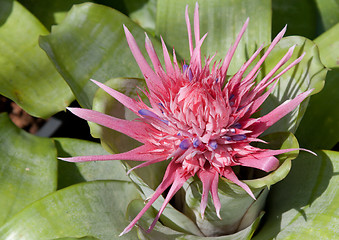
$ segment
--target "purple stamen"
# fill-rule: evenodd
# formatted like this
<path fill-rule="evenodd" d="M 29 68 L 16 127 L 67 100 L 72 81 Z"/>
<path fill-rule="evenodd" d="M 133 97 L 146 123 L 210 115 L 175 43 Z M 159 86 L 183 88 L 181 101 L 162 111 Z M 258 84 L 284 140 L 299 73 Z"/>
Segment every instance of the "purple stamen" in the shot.
<path fill-rule="evenodd" d="M 236 95 L 232 94 L 231 95 L 229 98 L 229 100 L 232 100 L 235 96 Z"/>
<path fill-rule="evenodd" d="M 247 136 L 243 134 L 238 134 L 240 135 L 235 135 L 231 137 L 232 140 L 237 141 L 241 141 L 247 139 Z"/>
<path fill-rule="evenodd" d="M 189 81 L 192 81 L 193 77 L 193 74 L 191 69 L 189 69 L 188 76 L 189 77 Z"/>
<path fill-rule="evenodd" d="M 169 122 L 166 120 L 161 119 L 159 116 L 152 112 L 146 109 L 142 109 L 138 111 L 139 114 L 145 117 L 145 116 L 154 118 L 159 120 L 163 122 L 168 125 Z"/>
<path fill-rule="evenodd" d="M 216 141 L 215 140 L 211 140 L 209 143 L 209 145 L 214 151 L 218 146 L 218 145 Z"/>
<path fill-rule="evenodd" d="M 193 145 L 196 149 L 201 143 L 200 140 L 198 138 L 194 138 L 193 141 Z"/>
<path fill-rule="evenodd" d="M 215 82 L 216 80 L 216 84 L 219 80 L 219 78 L 216 78 Z"/>
<path fill-rule="evenodd" d="M 188 149 L 190 145 L 190 141 L 187 139 L 185 139 L 181 141 L 179 145 L 180 148 L 184 150 L 187 150 Z"/>
<path fill-rule="evenodd" d="M 237 129 L 239 129 L 241 128 L 241 124 L 239 123 L 235 123 L 230 126 Z"/>
<path fill-rule="evenodd" d="M 183 72 L 184 74 L 189 66 L 186 64 L 184 64 L 183 67 Z"/>

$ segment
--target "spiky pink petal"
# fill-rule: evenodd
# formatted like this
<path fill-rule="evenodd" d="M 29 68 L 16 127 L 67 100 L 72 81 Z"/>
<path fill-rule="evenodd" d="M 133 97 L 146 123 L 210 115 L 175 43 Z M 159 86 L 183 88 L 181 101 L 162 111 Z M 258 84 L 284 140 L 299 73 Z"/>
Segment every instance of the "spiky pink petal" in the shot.
<path fill-rule="evenodd" d="M 76 108 L 66 108 L 71 112 L 79 117 L 91 122 L 93 122 L 120 132 L 129 136 L 142 143 L 148 143 L 147 139 L 148 135 L 146 133 L 150 131 L 150 127 L 147 124 L 140 122 L 124 120 L 120 119 L 95 111 L 86 109 Z"/>

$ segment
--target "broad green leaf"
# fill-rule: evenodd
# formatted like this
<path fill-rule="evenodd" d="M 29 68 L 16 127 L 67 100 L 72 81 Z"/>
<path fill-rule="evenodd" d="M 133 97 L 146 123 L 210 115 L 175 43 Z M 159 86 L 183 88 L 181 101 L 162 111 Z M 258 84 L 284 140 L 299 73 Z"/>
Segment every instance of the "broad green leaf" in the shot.
<path fill-rule="evenodd" d="M 249 16 L 250 22 L 234 56 L 230 67 L 229 74 L 234 74 L 250 55 L 263 43 L 269 43 L 271 39 L 271 2 L 267 0 L 247 0 L 243 1 L 231 0 L 216 0 L 204 1 L 188 0 L 184 1 L 180 0 L 158 0 L 156 28 L 156 35 L 163 37 L 168 47 L 175 49 L 178 56 L 186 60 L 190 60 L 189 53 L 187 29 L 185 21 L 185 8 L 188 3 L 189 7 L 189 13 L 191 22 L 192 32 L 193 34 L 193 14 L 196 2 L 199 2 L 200 28 L 201 37 L 208 32 L 208 35 L 204 42 L 202 49 L 202 57 L 216 55 L 215 60 L 223 59 L 228 49 L 235 39 L 244 23 Z"/>
<path fill-rule="evenodd" d="M 143 77 L 128 47 L 122 25 L 125 24 L 134 36 L 140 46 L 144 45 L 144 30 L 123 14 L 113 9 L 100 5 L 89 3 L 74 6 L 61 24 L 52 28 L 51 34 L 40 38 L 40 45 L 51 59 L 60 73 L 68 83 L 82 107 L 91 108 L 93 99 L 97 86 L 88 80 L 92 79 L 103 82 L 115 77 Z M 150 37 L 156 49 L 161 49 L 159 43 L 154 39 Z M 142 47 L 142 53 L 146 52 Z"/>
<path fill-rule="evenodd" d="M 105 180 L 117 180 L 130 181 L 122 164 L 120 161 L 100 161 L 77 163 L 72 163 L 61 161 L 58 162 L 59 166 L 59 181 L 58 188 L 60 188 L 84 181 Z M 109 153 L 104 150 L 100 144 L 87 141 L 83 140 L 68 138 L 55 138 L 54 140 L 58 153 L 58 157 L 69 157 L 89 155 L 104 155 Z"/>
<path fill-rule="evenodd" d="M 6 240 L 14 239 L 18 240 L 45 239 L 52 239 L 72 236 L 76 237 L 91 236 L 102 240 L 121 239 L 136 240 L 136 231 L 132 230 L 129 234 L 119 238 L 118 236 L 128 224 L 129 222 L 126 218 L 126 210 L 130 201 L 139 197 L 137 190 L 132 183 L 120 181 L 106 181 L 108 180 L 82 183 L 60 190 L 34 203 L 9 220 L 0 230 L 1 239 Z"/>
<path fill-rule="evenodd" d="M 46 28 L 50 30 L 52 25 L 60 24 L 65 17 L 67 13 L 74 4 L 78 4 L 83 3 L 89 1 L 83 0 L 66 0 L 68 1 L 60 0 L 52 0 L 48 1 L 42 0 L 33 0 L 35 1 L 27 0 L 19 0 L 20 3 L 28 9 L 31 13 L 35 15 Z"/>
<path fill-rule="evenodd" d="M 255 173 L 250 174 L 256 179 L 243 181 L 250 186 L 253 193 L 257 199 L 255 202 L 241 187 L 222 177 L 219 182 L 219 196 L 222 208 L 220 212 L 221 220 L 217 217 L 211 195 L 209 197 L 204 219 L 202 217 L 200 211 L 200 204 L 202 193 L 202 186 L 201 182 L 198 178 L 194 178 L 194 181 L 187 184 L 184 188 L 186 190 L 185 203 L 187 204 L 186 215 L 194 214 L 194 218 L 201 231 L 207 236 L 213 236 L 223 234 L 231 234 L 248 227 L 258 217 L 264 206 L 268 191 L 267 187 L 269 187 L 279 181 L 287 175 L 290 169 L 290 163 L 297 155 L 297 151 L 279 155 L 278 158 L 282 165 L 276 170 L 269 174 L 263 177 Z M 270 135 L 266 136 L 265 141 L 269 142 L 269 145 L 259 146 L 262 148 L 275 149 L 298 148 L 298 144 L 292 133 L 275 133 Z"/>
<path fill-rule="evenodd" d="M 42 24 L 30 13 L 23 7 L 18 2 L 14 1 L 8 17 L 4 23 L 0 26 L 0 63 L 1 67 L 0 72 L 0 85 L 1 83 L 0 93 L 16 102 L 21 107 L 30 114 L 37 117 L 47 118 L 57 112 L 65 109 L 73 99 L 73 96 L 67 85 L 60 76 L 43 51 L 39 48 L 38 41 L 39 35 L 48 34 L 48 32 Z M 9 0 L 5 0 L 0 2 L 0 9 L 5 8 L 8 4 Z"/>
<path fill-rule="evenodd" d="M 328 72 L 324 89 L 319 93 L 311 97 L 309 105 L 304 117 L 301 122 L 296 134 L 300 142 L 300 145 L 306 148 L 315 149 L 332 149 L 339 140 L 339 104 L 339 98 L 338 94 L 339 84 L 339 67 Z"/>
<path fill-rule="evenodd" d="M 306 37 L 312 39 L 316 36 L 317 12 L 317 8 L 315 2 L 307 0 L 297 0 L 299 1 L 291 0 L 272 0 L 272 37 L 276 36 L 286 24 L 287 26 L 286 36 L 297 35 Z"/>
<path fill-rule="evenodd" d="M 339 22 L 339 1 L 337 0 L 315 0 L 316 3 L 319 11 L 323 26 L 325 29 L 326 30 L 327 30 Z"/>
<path fill-rule="evenodd" d="M 339 67 L 339 41 L 338 37 L 339 33 L 339 23 L 324 33 L 314 40 L 315 44 L 316 43 L 319 48 L 320 53 L 320 57 L 325 66 L 329 68 L 335 68 Z"/>
<path fill-rule="evenodd" d="M 259 79 L 268 74 L 269 72 L 287 52 L 289 48 L 295 45 L 295 49 L 291 58 L 284 66 L 286 66 L 299 57 L 302 53 L 306 53 L 301 62 L 297 65 L 281 76 L 279 81 L 273 92 L 261 107 L 260 115 L 264 115 L 266 114 L 287 100 L 294 99 L 297 95 L 310 89 L 314 89 L 311 95 L 319 92 L 322 88 L 324 84 L 327 70 L 320 60 L 317 46 L 311 41 L 302 37 L 293 36 L 284 38 L 278 43 L 264 62 Z M 307 99 L 298 107 L 280 120 L 266 131 L 265 134 L 276 132 L 280 132 L 289 131 L 293 133 L 295 132 L 307 107 L 308 99 Z M 283 68 L 276 73 L 277 74 L 283 70 Z"/>
<path fill-rule="evenodd" d="M 339 191 L 338 189 L 339 153 L 332 151 L 319 151 L 317 157 L 302 152 L 299 157 L 293 161 L 293 166 L 291 171 L 285 180 L 272 187 L 267 202 L 267 214 L 261 229 L 255 237 L 254 240 L 283 239 L 336 239 L 339 233 L 337 226 L 339 223 Z"/>
<path fill-rule="evenodd" d="M 125 5 L 129 14 L 128 14 L 131 19 L 145 29 L 152 33 L 156 32 L 155 31 L 156 13 L 157 0 L 124 0 Z"/>
<path fill-rule="evenodd" d="M 33 136 L 15 126 L 9 119 L 5 113 L 0 114 L 0 201 L 0 226 L 12 216 L 33 202 L 54 191 L 57 186 L 57 170 L 56 151 L 53 142 L 49 139 Z"/>

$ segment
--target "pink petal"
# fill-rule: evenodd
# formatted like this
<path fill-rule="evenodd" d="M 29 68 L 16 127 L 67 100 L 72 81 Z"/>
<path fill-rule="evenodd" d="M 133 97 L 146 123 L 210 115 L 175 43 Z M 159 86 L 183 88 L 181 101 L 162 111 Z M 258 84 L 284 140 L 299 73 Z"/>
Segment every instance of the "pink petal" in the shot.
<path fill-rule="evenodd" d="M 151 60 L 154 67 L 156 73 L 159 75 L 159 74 L 163 69 L 155 50 L 147 34 L 145 32 L 146 37 L 145 38 L 145 47 L 148 54 Z"/>
<path fill-rule="evenodd" d="M 253 125 L 249 127 L 249 129 L 254 131 L 254 133 L 251 137 L 256 137 L 263 133 L 263 132 L 279 120 L 297 107 L 313 90 L 314 89 L 312 89 L 300 94 L 292 100 L 288 100 L 283 103 L 269 113 L 262 117 L 257 120 Z"/>
<path fill-rule="evenodd" d="M 97 85 L 114 98 L 128 108 L 135 113 L 137 113 L 140 108 L 137 101 L 115 90 L 99 82 L 92 79 L 90 80 L 95 83 Z"/>
<path fill-rule="evenodd" d="M 204 218 L 204 213 L 207 205 L 208 199 L 208 194 L 210 190 L 214 203 L 218 217 L 220 218 L 220 202 L 217 190 L 218 190 L 218 181 L 219 175 L 217 171 L 212 171 L 202 170 L 197 173 L 197 174 L 201 181 L 203 185 L 203 192 L 202 194 L 200 207 L 201 213 L 202 218 Z"/>
<path fill-rule="evenodd" d="M 164 92 L 164 88 L 161 82 L 161 79 L 154 72 L 148 64 L 137 45 L 137 44 L 134 38 L 130 32 L 124 24 L 124 29 L 127 41 L 131 51 L 137 63 L 145 78 L 145 80 L 150 91 L 151 91 L 155 93 L 159 92 Z"/>
<path fill-rule="evenodd" d="M 188 5 L 186 5 L 185 16 L 185 17 L 187 28 L 188 35 L 189 45 L 190 56 L 192 56 L 193 52 L 193 48 L 192 37 L 191 28 L 188 12 Z"/>
<path fill-rule="evenodd" d="M 129 232 L 142 216 L 148 209 L 167 188 L 174 182 L 175 178 L 175 173 L 177 169 L 181 167 L 180 164 L 177 164 L 173 162 L 171 162 L 168 166 L 165 173 L 164 177 L 160 185 L 159 185 L 154 193 L 145 206 L 139 213 L 123 231 L 119 236 L 121 236 Z"/>
<path fill-rule="evenodd" d="M 231 167 L 225 167 L 223 172 L 222 173 L 223 176 L 228 179 L 242 188 L 255 200 L 257 200 L 256 199 L 249 187 L 244 183 L 239 180 L 233 171 Z"/>
<path fill-rule="evenodd" d="M 65 158 L 60 158 L 58 159 L 70 162 L 79 162 L 96 161 L 100 161 L 119 160 L 124 160 L 145 161 L 151 161 L 155 159 L 160 159 L 158 158 L 164 159 L 164 155 L 160 154 L 151 153 L 149 152 L 155 148 L 152 146 L 147 145 L 143 145 L 139 147 L 138 147 L 127 152 L 117 154 L 105 155 L 82 156 L 81 156 Z"/>
<path fill-rule="evenodd" d="M 245 159 L 241 158 L 237 159 L 237 162 L 242 166 L 251 167 L 255 168 L 268 172 L 275 170 L 279 165 L 279 160 L 276 158 L 272 156 L 267 156 L 269 157 L 257 158 L 247 158 Z"/>
<path fill-rule="evenodd" d="M 161 36 L 161 39 L 163 51 L 164 58 L 166 70 L 167 74 L 171 76 L 172 75 L 174 74 L 174 71 L 170 57 L 165 43 L 162 38 Z"/>
<path fill-rule="evenodd" d="M 66 108 L 74 114 L 81 118 L 98 124 L 112 129 L 118 131 L 131 137 L 142 143 L 146 143 L 148 138 L 147 132 L 150 131 L 150 126 L 146 124 L 141 122 L 124 120 L 120 119 L 95 111 L 87 109 L 75 108 Z M 151 131 L 156 131 L 153 128 Z"/>
<path fill-rule="evenodd" d="M 174 175 L 174 180 L 170 189 L 169 192 L 168 192 L 165 200 L 151 225 L 147 231 L 149 233 L 153 229 L 161 215 L 167 205 L 172 198 L 183 185 L 187 180 L 187 179 L 191 177 L 191 175 L 183 173 L 182 171 L 178 171 L 182 169 L 177 169 Z"/>
<path fill-rule="evenodd" d="M 248 17 L 244 24 L 240 32 L 237 37 L 235 42 L 231 49 L 228 51 L 225 57 L 224 61 L 222 65 L 221 70 L 222 75 L 226 77 L 227 71 L 230 64 L 231 60 L 238 45 L 248 25 L 249 19 Z"/>

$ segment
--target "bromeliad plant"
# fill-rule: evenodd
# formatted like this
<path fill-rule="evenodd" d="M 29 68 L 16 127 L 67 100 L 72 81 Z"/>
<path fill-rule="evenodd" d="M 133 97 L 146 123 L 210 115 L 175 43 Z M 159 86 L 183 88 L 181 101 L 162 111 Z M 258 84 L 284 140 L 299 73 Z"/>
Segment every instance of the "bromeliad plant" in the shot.
<path fill-rule="evenodd" d="M 264 41 L 270 42 L 270 26 L 264 27 L 270 15 L 270 4 L 266 1 L 223 2 L 214 1 L 212 7 L 202 0 L 199 19 L 198 2 L 193 13 L 185 1 L 157 1 L 140 6 L 125 2 L 131 18 L 145 28 L 151 36 L 143 40 L 143 30 L 125 16 L 107 7 L 88 3 L 74 7 L 62 23 L 52 29 L 52 34 L 40 38 L 40 44 L 72 90 L 77 100 L 83 108 L 67 108 L 74 114 L 90 122 L 92 136 L 99 138 L 107 153 L 98 144 L 67 138 L 44 139 L 17 130 L 4 115 L 0 117 L 3 133 L 1 138 L 4 174 L 0 191 L 5 193 L 1 200 L 7 207 L 1 215 L 0 235 L 5 239 L 62 239 L 66 237 L 92 239 L 119 239 L 149 239 L 309 239 L 308 230 L 312 228 L 312 236 L 332 238 L 338 234 L 335 227 L 324 230 L 319 226 L 336 226 L 338 220 L 334 217 L 339 206 L 336 173 L 339 167 L 339 154 L 334 151 L 317 151 L 317 155 L 305 147 L 316 151 L 317 131 L 311 140 L 305 132 L 314 129 L 314 120 L 319 114 L 319 105 L 324 95 L 311 99 L 311 109 L 302 121 L 310 96 L 321 90 L 327 70 L 320 60 L 317 45 L 303 37 L 284 37 L 286 26 L 269 44 L 256 47 Z M 3 92 L 35 116 L 50 116 L 53 110 L 42 105 L 41 109 L 33 107 L 31 95 L 20 94 L 20 74 L 17 83 L 8 80 Z M 338 25 L 316 39 L 322 59 L 328 67 L 336 67 L 335 33 L 339 30 Z M 12 11 L 0 30 L 6 32 L 26 10 L 16 2 L 6 1 L 8 7 L 12 2 Z M 327 146 L 333 146 L 339 138 L 332 137 L 338 126 L 333 127 L 328 132 Z M 301 122 L 297 135 L 305 148 L 300 148 L 294 134 Z M 67 89 L 56 87 L 51 98 Z M 60 97 L 65 105 L 70 98 L 68 93 Z M 19 195 L 20 182 L 24 182 L 26 191 Z M 332 109 L 324 119 L 336 119 Z M 20 196 L 18 204 L 11 204 L 13 196 Z M 290 173 L 292 160 L 298 156 L 299 150 L 304 150 L 294 162 Z M 337 97 L 325 88 L 326 96 Z M 199 37 L 206 29 L 210 36 Z M 50 88 L 55 84 L 54 80 L 45 84 Z M 166 47 L 173 47 L 177 50 L 169 53 Z M 145 43 L 145 52 L 137 43 Z M 21 156 L 13 154 L 19 147 Z M 190 19 L 193 14 L 193 36 Z M 323 217 L 331 216 L 329 224 Z M 45 74 L 51 69 L 39 69 Z M 151 19 L 156 12 L 156 23 Z M 45 97 L 43 92 L 37 99 Z"/>

